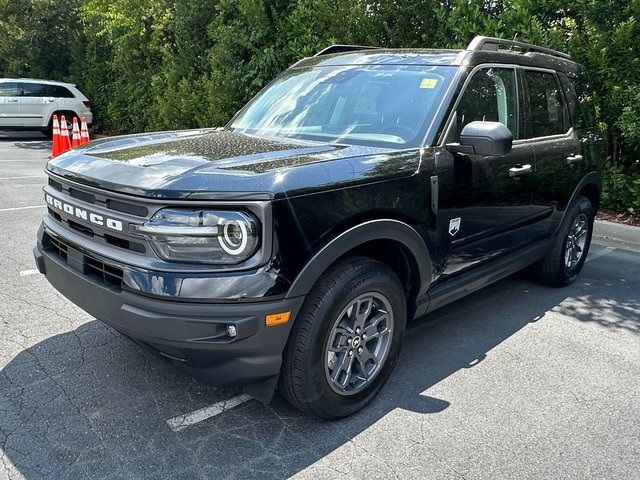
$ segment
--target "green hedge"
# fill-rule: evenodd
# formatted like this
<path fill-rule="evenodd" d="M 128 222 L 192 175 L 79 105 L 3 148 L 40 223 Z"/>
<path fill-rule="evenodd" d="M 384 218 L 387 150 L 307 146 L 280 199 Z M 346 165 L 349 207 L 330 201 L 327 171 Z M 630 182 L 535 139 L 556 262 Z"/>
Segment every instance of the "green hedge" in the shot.
<path fill-rule="evenodd" d="M 396 47 L 463 47 L 477 34 L 518 39 L 566 51 L 586 66 L 591 78 L 600 121 L 606 134 L 608 157 L 602 166 L 607 180 L 603 205 L 616 210 L 640 209 L 640 24 L 640 0 L 550 0 L 546 1 L 454 0 L 402 0 L 375 2 L 356 0 L 200 0 L 0 0 L 0 76 L 32 76 L 75 81 L 92 100 L 99 125 L 107 130 L 127 132 L 220 125 L 282 69 L 332 43 L 350 43 Z"/>

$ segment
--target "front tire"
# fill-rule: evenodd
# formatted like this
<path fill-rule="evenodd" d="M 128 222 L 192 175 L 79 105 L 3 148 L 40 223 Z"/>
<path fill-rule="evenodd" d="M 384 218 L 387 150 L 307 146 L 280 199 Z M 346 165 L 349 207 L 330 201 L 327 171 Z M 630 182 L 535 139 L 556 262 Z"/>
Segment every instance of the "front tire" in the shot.
<path fill-rule="evenodd" d="M 352 257 L 332 267 L 310 292 L 295 323 L 285 354 L 280 382 L 280 392 L 295 408 L 324 419 L 335 420 L 351 415 L 366 406 L 378 393 L 390 375 L 398 359 L 401 340 L 406 324 L 406 300 L 402 285 L 392 270 L 382 263 L 365 257 Z"/>
<path fill-rule="evenodd" d="M 559 287 L 565 286 L 573 282 L 579 274 L 587 258 L 592 236 L 595 216 L 595 209 L 589 200 L 582 196 L 577 196 L 565 213 L 564 219 L 557 236 L 552 250 L 549 255 L 535 265 L 534 270 L 537 277 L 542 283 L 552 286 Z"/>

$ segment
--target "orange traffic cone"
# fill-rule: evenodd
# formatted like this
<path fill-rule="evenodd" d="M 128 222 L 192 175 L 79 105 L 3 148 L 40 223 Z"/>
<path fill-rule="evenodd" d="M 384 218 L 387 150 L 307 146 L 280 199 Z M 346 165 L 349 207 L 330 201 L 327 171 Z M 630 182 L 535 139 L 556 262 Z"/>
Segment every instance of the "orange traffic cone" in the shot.
<path fill-rule="evenodd" d="M 71 146 L 73 148 L 77 147 L 82 144 L 81 143 L 81 136 L 77 117 L 73 117 L 72 141 Z"/>
<path fill-rule="evenodd" d="M 51 157 L 54 157 L 60 154 L 60 128 L 57 115 L 54 115 L 52 122 L 52 146 Z"/>
<path fill-rule="evenodd" d="M 60 150 L 59 155 L 67 151 L 71 148 L 71 143 L 69 137 L 69 133 L 68 128 L 66 123 L 66 119 L 64 115 L 62 115 L 60 121 L 60 133 L 59 140 L 60 138 L 59 144 Z"/>
<path fill-rule="evenodd" d="M 90 138 L 86 118 L 85 116 L 81 117 L 81 144 L 84 144 L 90 142 Z"/>

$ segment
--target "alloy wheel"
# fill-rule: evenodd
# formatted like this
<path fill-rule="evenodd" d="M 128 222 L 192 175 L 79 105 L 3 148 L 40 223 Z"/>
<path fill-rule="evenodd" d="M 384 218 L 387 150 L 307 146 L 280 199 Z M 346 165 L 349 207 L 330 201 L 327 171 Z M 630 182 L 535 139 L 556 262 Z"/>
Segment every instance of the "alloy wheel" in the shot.
<path fill-rule="evenodd" d="M 329 384 L 334 391 L 341 395 L 352 395 L 361 391 L 368 386 L 379 373 L 389 352 L 393 336 L 394 316 L 389 300 L 379 292 L 370 292 L 361 295 L 350 302 L 341 312 L 334 323 L 328 339 L 325 358 L 325 373 Z"/>
<path fill-rule="evenodd" d="M 569 230 L 565 246 L 565 266 L 569 271 L 573 270 L 583 257 L 589 229 L 589 222 L 587 217 L 583 212 L 577 216 Z"/>

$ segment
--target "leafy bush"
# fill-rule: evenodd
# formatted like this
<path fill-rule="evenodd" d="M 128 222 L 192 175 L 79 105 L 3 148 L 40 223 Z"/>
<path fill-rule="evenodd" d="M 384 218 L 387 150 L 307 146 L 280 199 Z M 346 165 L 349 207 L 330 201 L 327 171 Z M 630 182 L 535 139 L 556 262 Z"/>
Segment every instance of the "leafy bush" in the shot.
<path fill-rule="evenodd" d="M 77 82 L 93 102 L 97 123 L 110 130 L 126 132 L 222 125 L 281 69 L 335 42 L 396 47 L 462 48 L 477 34 L 522 40 L 566 51 L 585 66 L 592 83 L 599 119 L 606 133 L 608 158 L 605 163 L 605 206 L 614 209 L 640 208 L 638 180 L 640 165 L 640 41 L 640 0 L 401 0 L 377 2 L 362 0 L 149 0 L 0 0 L 0 76 L 35 76 Z"/>

